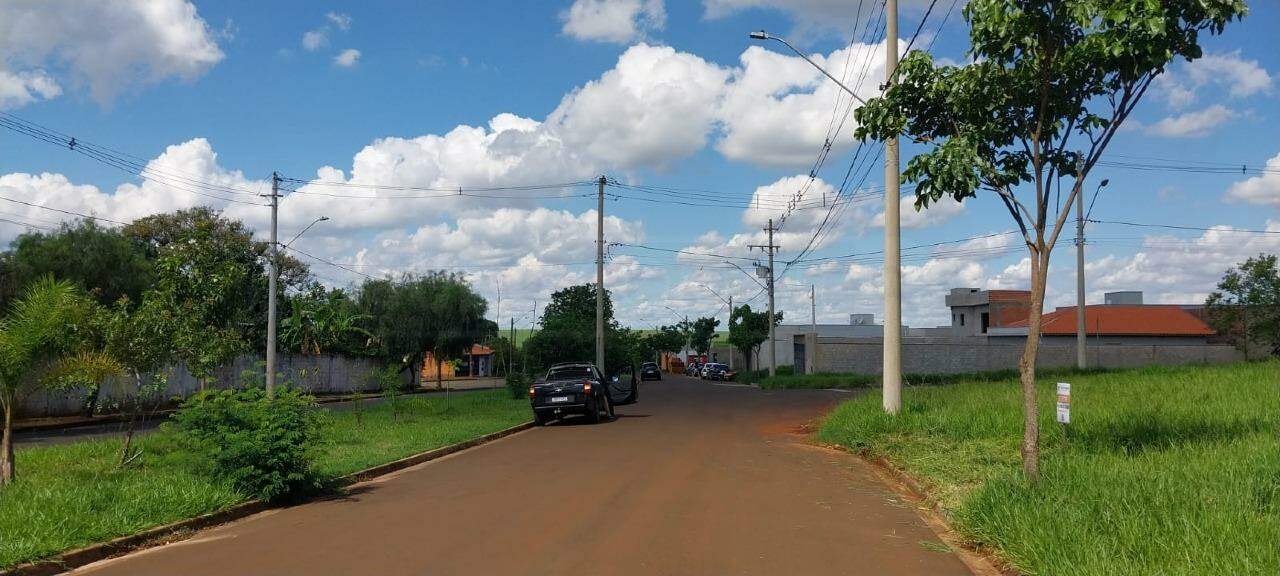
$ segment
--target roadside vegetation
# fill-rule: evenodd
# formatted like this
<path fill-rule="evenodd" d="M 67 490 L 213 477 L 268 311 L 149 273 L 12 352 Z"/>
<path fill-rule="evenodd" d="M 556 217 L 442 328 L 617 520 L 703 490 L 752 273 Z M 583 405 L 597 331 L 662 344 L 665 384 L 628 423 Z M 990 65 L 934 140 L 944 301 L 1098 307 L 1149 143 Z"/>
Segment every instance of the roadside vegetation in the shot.
<path fill-rule="evenodd" d="M 105 439 L 17 449 L 22 466 L 22 480 L 5 487 L 0 496 L 0 569 L 51 556 L 59 552 L 227 508 L 258 496 L 283 495 L 271 491 L 281 485 L 261 481 L 272 476 L 265 473 L 253 482 L 209 468 L 208 456 L 190 443 L 177 422 L 135 440 L 140 456 L 128 467 L 119 466 L 119 440 Z M 511 427 L 529 420 L 527 399 L 510 399 L 505 391 L 495 390 L 440 397 L 402 397 L 393 402 L 364 403 L 359 410 L 314 411 L 314 437 L 299 445 L 286 435 L 264 435 L 249 432 L 263 429 L 257 426 L 242 427 L 231 456 L 242 464 L 261 466 L 263 453 L 255 453 L 255 447 L 282 450 L 305 460 L 307 475 L 291 488 L 331 486 L 341 476 L 418 453 Z M 201 409 L 207 414 L 186 416 L 210 423 L 233 417 L 269 422 L 271 429 L 300 431 L 293 421 L 301 414 L 299 397 L 282 392 L 276 401 L 285 407 L 270 411 L 222 410 L 233 400 L 225 397 Z M 267 489 L 255 494 L 254 487 Z"/>
<path fill-rule="evenodd" d="M 1044 433 L 1043 475 L 1039 483 L 1029 483 L 1020 475 L 1020 387 L 1014 375 L 995 381 L 963 381 L 940 387 L 909 387 L 904 391 L 902 412 L 898 416 L 885 415 L 878 395 L 868 394 L 845 402 L 827 418 L 818 437 L 873 457 L 882 457 L 920 481 L 962 535 L 1028 574 L 1119 575 L 1280 574 L 1280 392 L 1280 362 L 1274 361 L 1206 367 L 1160 367 L 1072 376 L 1072 423 L 1066 435 L 1054 419 L 1054 378 L 1041 376 L 1038 415 Z"/>

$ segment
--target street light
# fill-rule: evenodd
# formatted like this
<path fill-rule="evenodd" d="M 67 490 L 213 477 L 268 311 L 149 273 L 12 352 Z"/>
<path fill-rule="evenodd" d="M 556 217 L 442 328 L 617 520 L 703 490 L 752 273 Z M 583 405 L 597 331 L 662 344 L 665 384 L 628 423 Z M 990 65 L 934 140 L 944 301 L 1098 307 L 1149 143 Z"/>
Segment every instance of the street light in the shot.
<path fill-rule="evenodd" d="M 316 224 L 320 222 L 330 220 L 330 218 L 326 216 L 321 216 L 304 228 L 297 234 L 288 242 L 283 245 L 284 248 L 287 248 L 295 241 Z"/>
<path fill-rule="evenodd" d="M 821 72 L 830 79 L 847 92 L 856 100 L 860 103 L 864 105 L 868 103 L 842 82 L 824 69 L 782 37 L 772 35 L 762 30 L 749 33 L 749 37 L 754 40 L 763 41 L 773 40 L 781 43 Z"/>

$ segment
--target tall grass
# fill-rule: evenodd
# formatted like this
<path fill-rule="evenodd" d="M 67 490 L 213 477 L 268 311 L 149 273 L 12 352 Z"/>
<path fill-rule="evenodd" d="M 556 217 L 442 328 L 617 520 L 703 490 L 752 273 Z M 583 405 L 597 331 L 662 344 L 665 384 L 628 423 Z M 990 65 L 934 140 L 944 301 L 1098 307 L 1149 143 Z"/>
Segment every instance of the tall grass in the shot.
<path fill-rule="evenodd" d="M 961 532 L 1029 574 L 1113 575 L 1280 574 L 1280 362 L 1203 367 L 1162 368 L 1073 375 L 1072 420 L 1068 437 L 1053 420 L 1053 377 L 1040 381 L 1040 415 L 1043 447 L 1042 482 L 1032 487 L 1021 479 L 1018 450 L 1021 428 L 1019 387 L 1014 379 L 997 382 L 963 382 L 941 387 L 912 387 L 905 390 L 903 410 L 896 418 L 882 413 L 878 395 L 865 395 L 839 406 L 819 432 L 820 439 L 885 457 L 923 481 Z"/>
<path fill-rule="evenodd" d="M 115 439 L 89 440 L 77 443 L 17 449 L 19 482 L 0 489 L 0 569 L 67 550 L 226 508 L 248 499 L 231 487 L 194 472 L 197 468 L 167 431 L 161 430 L 136 440 L 145 453 L 140 462 L 126 470 L 117 468 L 119 441 Z M 504 391 L 493 390 L 442 397 L 400 399 L 394 422 L 389 405 L 369 405 L 359 412 L 326 412 L 323 422 L 321 455 L 315 465 L 324 477 L 337 477 L 419 452 L 480 436 L 527 421 L 530 415 L 527 400 L 511 400 Z"/>

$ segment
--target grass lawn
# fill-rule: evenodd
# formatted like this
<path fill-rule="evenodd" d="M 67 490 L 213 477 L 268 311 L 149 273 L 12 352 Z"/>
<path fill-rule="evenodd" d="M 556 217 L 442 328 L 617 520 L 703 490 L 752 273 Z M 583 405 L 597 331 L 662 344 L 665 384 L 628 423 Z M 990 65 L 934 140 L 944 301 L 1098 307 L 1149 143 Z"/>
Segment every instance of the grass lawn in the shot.
<path fill-rule="evenodd" d="M 964 382 L 938 387 L 909 387 L 903 393 L 903 412 L 895 418 L 882 414 L 880 394 L 867 394 L 842 404 L 826 419 L 818 438 L 886 458 L 924 482 L 960 533 L 1031 575 L 1123 575 L 1280 574 L 1280 362 L 1263 363 L 1115 371 L 1070 376 L 1073 404 L 1070 437 L 1066 439 L 1054 420 L 1053 378 L 1040 380 L 1040 418 L 1042 433 L 1042 482 L 1033 488 L 1021 479 L 1018 449 L 1021 433 L 1020 394 L 1016 379 L 992 382 Z"/>
<path fill-rule="evenodd" d="M 0 490 L 0 569 L 160 525 L 223 509 L 247 499 L 243 494 L 194 472 L 188 457 L 179 450 L 168 432 L 161 431 L 138 438 L 137 442 L 146 450 L 140 464 L 121 471 L 115 465 L 120 443 L 114 439 L 94 440 L 62 445 L 17 449 L 18 482 Z M 322 450 L 316 466 L 325 476 L 338 476 L 513 426 L 531 419 L 527 399 L 510 400 L 505 389 L 455 395 L 447 400 L 441 396 L 406 396 L 399 401 L 399 417 L 393 421 L 390 407 L 384 403 L 368 406 L 362 411 L 324 412 Z"/>

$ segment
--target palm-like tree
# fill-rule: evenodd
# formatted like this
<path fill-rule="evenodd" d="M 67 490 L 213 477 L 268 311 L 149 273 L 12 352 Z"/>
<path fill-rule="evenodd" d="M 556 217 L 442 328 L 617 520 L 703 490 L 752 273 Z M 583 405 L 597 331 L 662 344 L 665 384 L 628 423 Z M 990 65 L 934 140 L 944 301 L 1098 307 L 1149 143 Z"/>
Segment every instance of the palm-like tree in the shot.
<path fill-rule="evenodd" d="M 3 410 L 3 435 L 0 441 L 0 486 L 15 479 L 12 424 L 17 405 L 27 394 L 42 387 L 51 388 L 98 378 L 114 370 L 114 366 L 100 355 L 81 352 L 80 347 L 89 333 L 94 303 L 70 282 L 43 277 L 28 286 L 0 322 L 0 406 Z"/>

